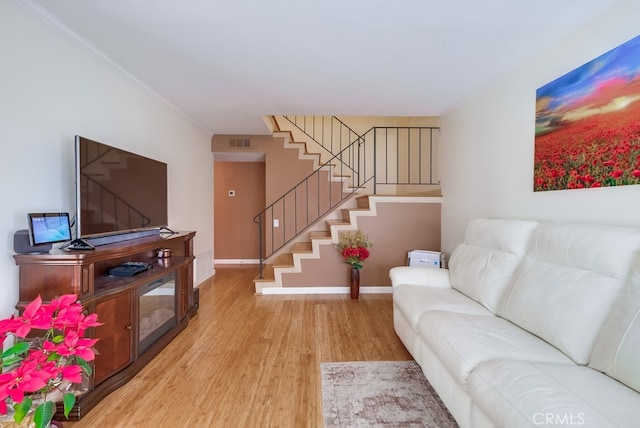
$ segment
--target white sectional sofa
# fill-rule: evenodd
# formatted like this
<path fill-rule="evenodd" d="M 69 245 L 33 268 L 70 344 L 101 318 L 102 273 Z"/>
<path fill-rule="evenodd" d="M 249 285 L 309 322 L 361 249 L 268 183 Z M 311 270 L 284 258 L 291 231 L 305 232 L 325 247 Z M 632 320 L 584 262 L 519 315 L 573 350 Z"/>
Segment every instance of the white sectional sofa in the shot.
<path fill-rule="evenodd" d="M 640 255 L 640 230 L 594 225 L 542 223 L 507 219 L 475 219 L 467 225 L 464 242 L 451 253 L 448 269 L 403 266 L 391 269 L 390 276 L 393 287 L 394 329 L 461 427 L 640 427 Z"/>

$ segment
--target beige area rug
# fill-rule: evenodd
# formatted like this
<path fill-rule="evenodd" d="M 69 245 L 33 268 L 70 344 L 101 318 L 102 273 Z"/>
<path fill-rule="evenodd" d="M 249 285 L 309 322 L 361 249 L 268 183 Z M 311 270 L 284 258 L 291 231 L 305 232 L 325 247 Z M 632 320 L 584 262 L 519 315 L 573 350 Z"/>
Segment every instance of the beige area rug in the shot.
<path fill-rule="evenodd" d="M 416 361 L 405 361 L 383 362 L 372 362 L 321 363 L 323 414 L 325 428 L 334 427 L 406 427 L 453 428 L 458 426 L 442 402 L 426 379 Z"/>

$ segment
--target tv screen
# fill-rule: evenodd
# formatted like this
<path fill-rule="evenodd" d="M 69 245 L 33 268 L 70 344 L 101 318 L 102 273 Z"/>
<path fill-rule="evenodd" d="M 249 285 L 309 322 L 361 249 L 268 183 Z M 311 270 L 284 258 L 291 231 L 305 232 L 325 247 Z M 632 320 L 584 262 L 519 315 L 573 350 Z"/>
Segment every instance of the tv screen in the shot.
<path fill-rule="evenodd" d="M 91 237 L 166 227 L 168 223 L 167 190 L 167 164 L 77 135 L 75 139 L 76 161 L 76 237 Z"/>
<path fill-rule="evenodd" d="M 63 242 L 71 240 L 71 233 L 69 213 L 28 213 L 29 234 L 31 246 L 43 244 Z"/>

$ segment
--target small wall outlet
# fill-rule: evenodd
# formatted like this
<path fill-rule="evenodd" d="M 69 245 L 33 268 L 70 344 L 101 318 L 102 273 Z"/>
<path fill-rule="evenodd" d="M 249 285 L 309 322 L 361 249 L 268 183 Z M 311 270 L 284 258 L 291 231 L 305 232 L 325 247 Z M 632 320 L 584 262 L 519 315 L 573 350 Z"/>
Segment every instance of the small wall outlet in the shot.
<path fill-rule="evenodd" d="M 279 227 L 279 219 L 273 219 L 273 227 L 275 228 Z"/>
<path fill-rule="evenodd" d="M 229 190 L 228 192 L 228 196 L 231 197 L 235 197 L 236 193 L 235 194 L 235 190 Z"/>

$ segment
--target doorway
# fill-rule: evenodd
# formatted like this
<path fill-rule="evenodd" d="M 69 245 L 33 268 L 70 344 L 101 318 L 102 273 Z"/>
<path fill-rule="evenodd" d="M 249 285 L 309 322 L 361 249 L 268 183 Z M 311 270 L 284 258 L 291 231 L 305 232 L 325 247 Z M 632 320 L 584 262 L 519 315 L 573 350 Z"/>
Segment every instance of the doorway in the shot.
<path fill-rule="evenodd" d="M 257 263 L 259 258 L 259 243 L 258 228 L 253 219 L 265 206 L 265 161 L 218 161 L 214 159 L 214 259 L 216 263 Z"/>

